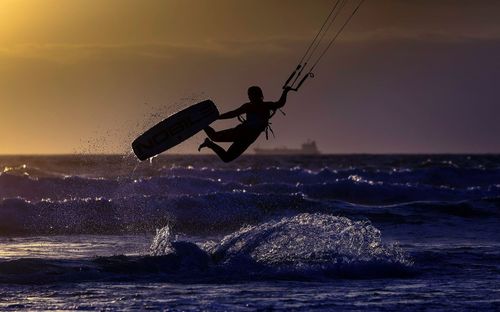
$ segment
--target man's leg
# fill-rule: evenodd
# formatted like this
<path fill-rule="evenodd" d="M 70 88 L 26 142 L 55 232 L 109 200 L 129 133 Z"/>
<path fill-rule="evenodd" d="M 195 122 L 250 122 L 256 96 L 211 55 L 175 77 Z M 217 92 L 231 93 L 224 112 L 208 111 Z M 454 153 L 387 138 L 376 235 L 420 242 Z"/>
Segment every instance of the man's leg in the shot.
<path fill-rule="evenodd" d="M 233 143 L 228 149 L 225 156 L 225 159 L 220 158 L 225 162 L 229 162 L 236 159 L 237 158 L 245 152 L 248 148 L 255 140 L 256 139 L 252 140 L 245 139 L 247 140 L 239 140 Z"/>
<path fill-rule="evenodd" d="M 237 127 L 220 131 L 216 131 L 212 128 L 208 126 L 204 130 L 209 138 L 213 141 L 218 142 L 233 142 L 238 139 L 240 132 L 240 130 L 237 125 Z"/>
<path fill-rule="evenodd" d="M 219 158 L 225 162 L 227 162 L 226 160 L 228 159 L 227 154 L 227 152 L 220 146 L 213 142 L 208 139 L 206 139 L 205 142 L 200 145 L 199 151 L 203 145 L 203 147 L 207 147 L 213 150 L 219 157 Z"/>
<path fill-rule="evenodd" d="M 200 148 L 204 147 L 208 147 L 212 149 L 219 157 L 222 161 L 227 162 L 234 160 L 244 153 L 249 146 L 258 138 L 259 134 L 254 134 L 252 135 L 248 135 L 242 138 L 237 140 L 229 147 L 227 151 L 215 143 L 207 139 L 200 147 Z"/>

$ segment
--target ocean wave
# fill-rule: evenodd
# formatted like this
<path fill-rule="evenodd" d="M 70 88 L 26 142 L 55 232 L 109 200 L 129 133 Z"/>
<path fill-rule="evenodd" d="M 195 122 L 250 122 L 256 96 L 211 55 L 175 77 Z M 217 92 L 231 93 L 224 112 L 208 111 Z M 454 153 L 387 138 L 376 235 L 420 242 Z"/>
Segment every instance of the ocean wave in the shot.
<path fill-rule="evenodd" d="M 400 247 L 394 244 L 384 244 L 381 239 L 381 232 L 367 221 L 353 221 L 347 218 L 323 214 L 314 214 L 304 213 L 289 217 L 285 217 L 277 221 L 271 221 L 253 226 L 247 226 L 225 237 L 219 242 L 209 242 L 202 244 L 201 248 L 209 254 L 213 262 L 227 270 L 243 275 L 267 274 L 287 276 L 316 277 L 334 276 L 351 277 L 379 277 L 399 274 L 406 269 L 412 266 L 412 262 Z M 176 248 L 171 244 L 174 236 L 168 226 L 158 232 L 151 246 L 151 254 L 156 255 L 163 255 L 176 254 Z"/>
<path fill-rule="evenodd" d="M 0 200 L 0 234 L 6 235 L 15 234 L 93 234 L 136 233 L 151 232 L 158 228 L 168 224 L 187 233 L 218 233 L 231 230 L 240 226 L 245 223 L 253 223 L 290 211 L 317 211 L 325 208 L 320 203 L 308 200 L 302 194 L 286 195 L 278 195 L 274 194 L 262 195 L 251 194 L 243 192 L 231 192 L 202 195 L 166 196 L 134 196 L 116 199 L 96 198 L 73 199 L 58 201 L 46 200 L 33 202 L 17 198 Z"/>
<path fill-rule="evenodd" d="M 280 194 L 272 193 L 258 194 L 242 190 L 234 190 L 229 192 L 191 195 L 136 195 L 114 198 L 99 197 L 95 198 L 73 198 L 61 200 L 49 200 L 31 201 L 20 198 L 0 199 L 0 235 L 28 234 L 32 235 L 51 234 L 102 234 L 147 233 L 168 224 L 177 231 L 182 231 L 189 234 L 203 234 L 224 233 L 235 229 L 244 224 L 253 224 L 279 216 L 308 212 L 320 212 L 335 215 L 342 215 L 359 219 L 366 218 L 376 222 L 402 223 L 427 222 L 438 222 L 449 217 L 458 217 L 465 219 L 496 217 L 500 215 L 500 197 L 486 197 L 481 199 L 461 200 L 406 201 L 402 203 L 390 204 L 362 204 L 336 199 L 313 199 L 301 192 Z M 343 199 L 350 199 L 350 194 L 344 194 Z M 381 195 L 374 191 L 373 196 Z"/>
<path fill-rule="evenodd" d="M 115 281 L 125 280 L 148 281 L 174 281 L 187 282 L 191 281 L 218 282 L 278 279 L 322 280 L 336 278 L 367 278 L 404 277 L 414 273 L 412 269 L 413 263 L 407 254 L 396 244 L 386 244 L 382 242 L 380 231 L 367 222 L 358 222 L 342 217 L 338 217 L 322 214 L 300 214 L 295 216 L 245 227 L 217 241 L 207 241 L 196 244 L 188 241 L 176 241 L 174 232 L 167 226 L 158 232 L 151 245 L 151 256 L 124 256 L 102 257 L 90 259 L 17 259 L 0 261 L 0 283 L 44 284 L 56 282 Z"/>
<path fill-rule="evenodd" d="M 383 169 L 377 168 L 348 168 L 338 169 L 324 168 L 320 170 L 311 170 L 299 167 L 287 168 L 270 167 L 266 168 L 252 168 L 227 170 L 206 168 L 197 169 L 191 168 L 176 168 L 160 169 L 159 174 L 167 176 L 181 176 L 211 178 L 226 182 L 234 182 L 249 185 L 264 183 L 278 183 L 293 184 L 297 183 L 308 184 L 322 183 L 359 177 L 359 179 L 373 183 L 400 184 L 406 184 L 430 186 L 457 188 L 465 188 L 473 186 L 486 186 L 498 183 L 500 176 L 500 169 L 443 167 L 405 168 L 396 167 Z"/>
<path fill-rule="evenodd" d="M 7 174 L 0 174 L 0 198 L 20 197 L 29 200 L 39 200 L 43 199 L 60 200 L 76 198 L 89 198 L 102 197 L 114 199 L 130 196 L 131 194 L 152 196 L 193 195 L 230 192 L 239 190 L 257 194 L 287 194 L 302 193 L 311 198 L 322 199 L 334 199 L 363 204 L 379 204 L 400 203 L 421 200 L 464 200 L 500 196 L 500 183 L 489 178 L 490 183 L 485 186 L 472 186 L 465 188 L 457 188 L 419 183 L 410 179 L 399 179 L 379 176 L 387 173 L 377 173 L 378 177 L 370 176 L 370 173 L 340 172 L 325 169 L 315 173 L 300 169 L 286 170 L 271 169 L 265 170 L 244 170 L 238 171 L 177 169 L 167 175 L 136 178 L 123 177 L 109 178 L 94 178 L 74 176 L 66 177 L 44 177 L 40 178 Z"/>

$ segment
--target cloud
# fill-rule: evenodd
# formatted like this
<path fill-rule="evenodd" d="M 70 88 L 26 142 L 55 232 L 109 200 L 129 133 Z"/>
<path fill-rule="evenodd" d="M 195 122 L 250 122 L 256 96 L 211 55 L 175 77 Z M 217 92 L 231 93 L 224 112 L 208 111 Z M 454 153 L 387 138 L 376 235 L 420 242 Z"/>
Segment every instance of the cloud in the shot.
<path fill-rule="evenodd" d="M 159 42 L 112 44 L 23 44 L 0 48 L 0 57 L 6 58 L 31 59 L 39 59 L 59 63 L 76 63 L 84 61 L 97 59 L 106 60 L 115 60 L 137 58 L 164 60 L 173 60 L 182 55 L 193 54 L 212 56 L 235 57 L 251 54 L 280 53 L 290 51 L 295 44 L 302 43 L 303 38 L 285 37 L 278 38 L 268 38 L 256 40 L 252 39 L 246 40 L 208 40 L 195 44 Z"/>
<path fill-rule="evenodd" d="M 496 41 L 500 40 L 500 29 L 489 29 L 486 31 L 476 31 L 472 30 L 466 31 L 462 31 L 447 29 L 409 29 L 394 27 L 389 27 L 385 28 L 381 28 L 359 32 L 351 32 L 347 35 L 338 39 L 349 41 L 380 41 L 401 40 L 443 42 L 451 42 L 488 41 Z"/>
<path fill-rule="evenodd" d="M 304 48 L 308 45 L 314 34 L 308 35 L 296 35 L 269 37 L 254 39 L 244 39 L 224 40 L 208 39 L 195 43 L 169 42 L 157 42 L 106 44 L 99 43 L 91 44 L 50 43 L 44 44 L 33 43 L 27 44 L 18 44 L 0 48 L 0 58 L 7 59 L 35 59 L 64 64 L 68 64 L 99 60 L 106 61 L 114 61 L 134 59 L 141 59 L 167 62 L 176 60 L 185 55 L 194 56 L 236 58 L 250 55 L 297 54 L 297 49 Z M 402 27 L 380 27 L 375 29 L 361 28 L 354 30 L 347 30 L 337 39 L 339 43 L 343 42 L 350 43 L 408 40 L 418 42 L 432 42 L 459 43 L 479 41 L 500 41 L 500 29 L 495 28 L 460 31 L 456 29 L 410 29 Z M 335 32 L 333 28 L 330 33 L 325 36 L 326 43 Z"/>

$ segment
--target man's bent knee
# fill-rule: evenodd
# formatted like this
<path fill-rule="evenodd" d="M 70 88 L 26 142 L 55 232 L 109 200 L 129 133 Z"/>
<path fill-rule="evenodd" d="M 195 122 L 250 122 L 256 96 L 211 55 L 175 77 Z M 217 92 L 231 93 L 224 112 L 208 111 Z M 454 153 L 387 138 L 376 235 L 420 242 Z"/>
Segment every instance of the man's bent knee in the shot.
<path fill-rule="evenodd" d="M 212 139 L 212 138 L 216 132 L 212 127 L 208 126 L 207 127 L 203 129 L 209 138 Z"/>

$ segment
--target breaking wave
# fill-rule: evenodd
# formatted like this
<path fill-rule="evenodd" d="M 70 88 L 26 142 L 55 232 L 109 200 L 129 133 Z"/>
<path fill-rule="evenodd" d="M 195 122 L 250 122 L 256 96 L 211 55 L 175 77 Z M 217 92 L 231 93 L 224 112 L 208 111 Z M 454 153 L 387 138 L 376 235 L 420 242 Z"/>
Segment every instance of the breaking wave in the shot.
<path fill-rule="evenodd" d="M 382 242 L 380 231 L 368 222 L 354 221 L 347 218 L 321 214 L 312 214 L 304 213 L 274 221 L 266 222 L 253 226 L 247 226 L 216 241 L 192 242 L 176 240 L 174 232 L 168 227 L 159 230 L 152 243 L 150 256 L 118 256 L 76 260 L 20 259 L 0 262 L 0 283 L 24 283 L 35 284 L 67 281 L 113 280 L 182 281 L 201 281 L 210 282 L 277 279 L 296 280 L 321 280 L 339 278 L 368 278 L 405 277 L 415 273 L 412 268 L 413 264 L 408 255 L 396 244 L 386 244 Z"/>

